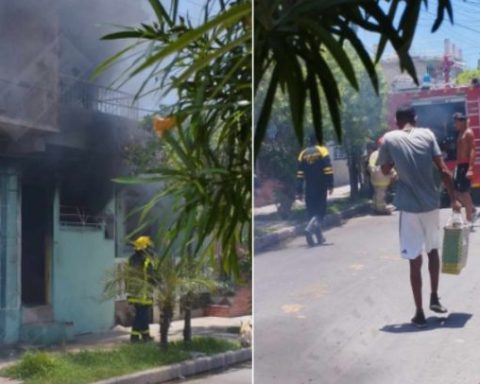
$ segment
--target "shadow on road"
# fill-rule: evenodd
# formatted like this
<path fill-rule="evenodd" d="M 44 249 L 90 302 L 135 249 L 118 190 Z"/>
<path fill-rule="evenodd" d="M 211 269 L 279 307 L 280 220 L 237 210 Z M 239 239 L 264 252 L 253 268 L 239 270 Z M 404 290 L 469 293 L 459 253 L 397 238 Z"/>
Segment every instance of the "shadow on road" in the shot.
<path fill-rule="evenodd" d="M 427 319 L 427 326 L 423 328 L 419 328 L 411 323 L 395 324 L 390 325 L 386 325 L 379 330 L 381 331 L 391 333 L 403 333 L 418 332 L 427 331 L 444 328 L 463 328 L 467 322 L 472 316 L 472 314 L 464 313 L 451 313 L 445 317 L 436 316 L 432 316 Z"/>

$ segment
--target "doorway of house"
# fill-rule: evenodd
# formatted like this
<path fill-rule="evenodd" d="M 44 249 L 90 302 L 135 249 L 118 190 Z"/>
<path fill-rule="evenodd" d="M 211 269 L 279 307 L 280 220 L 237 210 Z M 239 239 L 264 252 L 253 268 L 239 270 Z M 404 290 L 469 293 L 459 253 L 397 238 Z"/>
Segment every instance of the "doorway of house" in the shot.
<path fill-rule="evenodd" d="M 21 219 L 22 241 L 22 303 L 26 306 L 35 306 L 48 304 L 49 299 L 49 276 L 51 256 L 53 227 L 53 194 L 46 185 L 38 184 L 23 184 L 22 191 L 22 215 Z"/>

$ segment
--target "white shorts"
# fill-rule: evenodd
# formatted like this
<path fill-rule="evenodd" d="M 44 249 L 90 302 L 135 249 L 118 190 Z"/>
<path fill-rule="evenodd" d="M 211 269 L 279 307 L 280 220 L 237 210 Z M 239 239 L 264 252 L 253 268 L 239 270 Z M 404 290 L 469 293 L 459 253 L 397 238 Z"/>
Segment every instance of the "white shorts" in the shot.
<path fill-rule="evenodd" d="M 400 211 L 400 223 L 399 227 L 400 237 L 400 249 L 402 258 L 410 260 L 414 259 L 425 251 L 428 253 L 432 250 L 440 248 L 440 235 L 439 210 L 438 209 L 420 213 L 415 213 Z"/>

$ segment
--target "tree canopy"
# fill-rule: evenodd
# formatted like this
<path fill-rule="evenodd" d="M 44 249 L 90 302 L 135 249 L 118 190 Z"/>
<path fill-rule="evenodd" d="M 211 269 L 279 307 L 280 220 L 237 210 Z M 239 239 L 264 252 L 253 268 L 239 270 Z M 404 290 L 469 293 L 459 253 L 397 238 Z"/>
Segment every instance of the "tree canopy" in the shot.
<path fill-rule="evenodd" d="M 457 76 L 455 80 L 456 83 L 460 85 L 470 85 L 472 80 L 475 79 L 480 79 L 480 69 L 471 69 L 473 70 L 468 70 L 464 71 Z"/>
<path fill-rule="evenodd" d="M 217 0 L 207 2 L 203 10 L 203 21 L 195 26 L 186 15 L 179 15 L 179 0 L 173 0 L 169 9 L 165 8 L 159 0 L 148 0 L 157 18 L 155 22 L 134 27 L 127 27 L 103 37 L 104 40 L 125 39 L 132 42 L 98 67 L 97 74 L 108 69 L 134 52 L 137 57 L 118 80 L 125 81 L 140 74 L 146 74 L 146 79 L 139 88 L 137 97 L 153 92 L 160 96 L 174 91 L 178 97 L 168 116 L 159 116 L 155 125 L 166 161 L 160 165 L 155 163 L 143 170 L 145 174 L 117 180 L 124 183 L 162 183 L 163 187 L 143 209 L 145 217 L 160 200 L 167 196 L 171 199 L 175 216 L 174 224 L 168 228 L 159 228 L 159 236 L 166 245 L 161 252 L 168 253 L 174 245 L 180 247 L 180 254 L 190 254 L 196 257 L 220 258 L 225 271 L 235 276 L 239 276 L 241 257 L 251 257 L 251 85 L 252 79 L 251 56 L 251 4 L 248 0 L 230 1 Z"/>
<path fill-rule="evenodd" d="M 340 110 L 341 94 L 333 73 L 333 68 L 338 66 L 350 85 L 355 89 L 359 90 L 359 82 L 351 61 L 344 49 L 344 42 L 349 43 L 362 63 L 374 88 L 378 92 L 379 82 L 374 63 L 379 61 L 387 45 L 391 45 L 398 56 L 401 69 L 405 71 L 418 83 L 414 65 L 409 53 L 422 6 L 426 7 L 433 1 L 423 0 L 306 0 L 302 1 L 284 0 L 273 2 L 269 0 L 255 0 L 254 73 L 254 88 L 256 93 L 261 80 L 269 73 L 267 92 L 263 105 L 259 113 L 255 131 L 255 155 L 257 155 L 265 136 L 267 126 L 270 119 L 276 91 L 279 87 L 288 94 L 293 126 L 298 141 L 302 142 L 304 134 L 304 112 L 307 99 L 311 106 L 315 131 L 319 141 L 323 142 L 323 129 L 324 111 L 321 100 L 325 99 L 337 137 L 341 140 L 342 130 Z M 358 27 L 376 34 L 380 37 L 375 58 L 371 57 L 356 33 Z M 446 14 L 453 23 L 453 12 L 450 0 L 436 0 L 437 16 L 432 26 L 432 32 L 438 30 Z M 327 62 L 325 54 L 331 55 L 334 60 L 333 66 Z"/>
<path fill-rule="evenodd" d="M 362 154 L 366 144 L 376 139 L 379 134 L 386 129 L 385 122 L 385 106 L 387 87 L 381 69 L 377 68 L 377 74 L 379 81 L 378 94 L 376 93 L 360 60 L 354 53 L 353 49 L 346 44 L 345 51 L 351 62 L 359 81 L 358 91 L 351 87 L 339 68 L 335 67 L 335 62 L 331 55 L 325 55 L 327 63 L 332 67 L 332 72 L 341 94 L 341 123 L 346 134 L 343 146 L 348 158 L 350 167 L 360 165 Z M 300 146 L 291 127 L 291 117 L 288 98 L 278 89 L 272 109 L 272 116 L 269 122 L 267 135 L 263 143 L 262 149 L 258 156 L 256 166 L 259 171 L 260 178 L 272 178 L 277 180 L 282 184 L 279 192 L 287 196 L 293 201 L 295 194 L 295 171 L 297 164 L 297 158 Z M 327 115 L 323 122 L 323 137 L 327 143 L 335 140 L 335 135 L 333 123 Z M 313 132 L 313 126 L 312 115 L 308 104 L 305 109 L 304 123 L 306 132 Z M 258 110 L 266 92 L 266 86 L 264 81 L 260 86 L 255 102 L 255 106 Z M 351 169 L 352 192 L 356 191 L 355 187 L 358 183 L 359 172 L 355 172 Z M 326 108 L 326 100 L 321 98 L 322 108 Z"/>

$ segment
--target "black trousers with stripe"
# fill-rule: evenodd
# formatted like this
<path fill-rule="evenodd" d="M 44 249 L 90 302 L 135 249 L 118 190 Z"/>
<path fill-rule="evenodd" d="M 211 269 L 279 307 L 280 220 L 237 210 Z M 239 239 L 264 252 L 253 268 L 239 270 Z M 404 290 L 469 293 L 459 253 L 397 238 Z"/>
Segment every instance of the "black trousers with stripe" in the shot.
<path fill-rule="evenodd" d="M 135 316 L 132 327 L 132 333 L 131 331 L 132 336 L 149 336 L 149 327 L 150 313 L 151 305 L 134 304 L 135 310 Z"/>
<path fill-rule="evenodd" d="M 306 207 L 309 219 L 315 216 L 319 216 L 319 219 L 323 219 L 326 213 L 327 201 L 327 188 L 322 188 L 313 192 L 307 190 L 305 198 Z"/>

